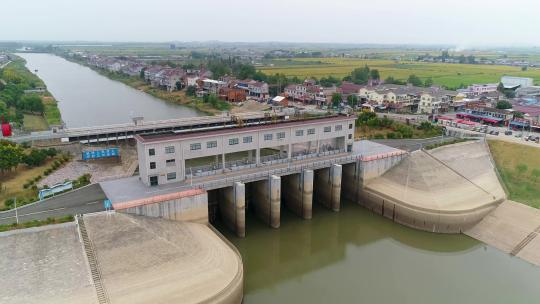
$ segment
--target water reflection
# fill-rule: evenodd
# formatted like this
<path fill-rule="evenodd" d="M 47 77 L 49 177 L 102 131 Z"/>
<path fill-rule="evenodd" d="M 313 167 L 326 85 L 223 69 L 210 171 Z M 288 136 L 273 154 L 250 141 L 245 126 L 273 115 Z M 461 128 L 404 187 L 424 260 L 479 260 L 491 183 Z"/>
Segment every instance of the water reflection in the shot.
<path fill-rule="evenodd" d="M 468 304 L 471 298 L 480 303 L 505 303 L 499 300 L 531 299 L 540 297 L 540 292 L 533 282 L 540 279 L 540 269 L 482 244 L 466 236 L 460 235 L 442 235 L 418 231 L 404 227 L 372 213 L 355 204 L 345 202 L 340 213 L 335 213 L 314 205 L 313 220 L 305 221 L 282 208 L 281 229 L 270 229 L 250 213 L 246 220 L 246 239 L 239 239 L 218 224 L 218 228 L 234 243 L 242 254 L 246 273 L 245 280 L 245 303 L 344 303 L 357 302 L 361 298 L 370 303 L 455 303 L 458 298 Z M 439 295 L 448 297 L 442 300 Z"/>

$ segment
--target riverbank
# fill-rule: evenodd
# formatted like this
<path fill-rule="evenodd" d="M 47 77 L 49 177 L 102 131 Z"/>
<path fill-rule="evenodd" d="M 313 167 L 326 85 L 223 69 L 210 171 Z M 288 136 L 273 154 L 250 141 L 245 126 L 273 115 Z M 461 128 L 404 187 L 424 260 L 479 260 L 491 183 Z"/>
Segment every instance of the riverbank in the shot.
<path fill-rule="evenodd" d="M 44 81 L 26 67 L 26 60 L 18 56 L 2 69 L 0 75 L 0 79 L 6 84 L 0 87 L 0 96 L 3 101 L 0 105 L 0 114 L 3 114 L 8 121 L 18 123 L 21 128 L 25 131 L 40 131 L 49 129 L 52 125 L 59 125 L 63 123 L 56 99 L 46 88 Z M 45 88 L 44 91 L 37 88 Z"/>
<path fill-rule="evenodd" d="M 94 66 L 88 65 L 85 61 L 66 56 L 58 55 L 69 61 L 88 67 L 101 75 L 113 80 L 118 81 L 133 88 L 170 103 L 178 104 L 184 106 L 189 107 L 202 112 L 208 115 L 215 115 L 220 113 L 225 110 L 230 110 L 230 105 L 225 106 L 225 102 L 222 103 L 220 110 L 209 103 L 205 103 L 202 99 L 192 96 L 187 96 L 184 90 L 170 92 L 153 87 L 145 82 L 139 77 L 130 76 L 122 73 L 108 71 Z"/>

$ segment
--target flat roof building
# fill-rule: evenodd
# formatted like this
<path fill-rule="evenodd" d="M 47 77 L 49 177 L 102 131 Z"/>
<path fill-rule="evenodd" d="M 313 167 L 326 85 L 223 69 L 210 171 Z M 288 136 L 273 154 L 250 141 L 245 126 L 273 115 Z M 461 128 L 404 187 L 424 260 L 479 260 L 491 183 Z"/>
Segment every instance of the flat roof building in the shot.
<path fill-rule="evenodd" d="M 136 135 L 140 176 L 143 183 L 151 186 L 182 181 L 194 176 L 203 176 L 256 167 L 264 166 L 335 153 L 351 153 L 354 141 L 355 116 L 335 115 L 309 119 L 293 119 L 283 122 L 234 127 L 215 130 L 195 130 L 190 132 L 155 135 Z"/>

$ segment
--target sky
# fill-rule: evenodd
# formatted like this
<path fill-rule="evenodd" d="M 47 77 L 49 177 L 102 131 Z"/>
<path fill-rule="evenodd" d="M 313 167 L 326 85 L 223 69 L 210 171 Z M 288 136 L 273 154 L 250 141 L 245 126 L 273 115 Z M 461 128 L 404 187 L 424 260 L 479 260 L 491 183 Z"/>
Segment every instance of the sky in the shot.
<path fill-rule="evenodd" d="M 30 40 L 53 41 L 152 42 L 185 41 L 265 42 L 269 41 L 296 42 L 363 43 L 386 44 L 450 44 L 461 47 L 496 45 L 501 46 L 540 46 L 540 0 L 453 0 L 449 1 L 429 0 L 219 0 L 0 0 L 0 14 L 3 25 L 0 29 L 0 41 L 13 41 Z"/>

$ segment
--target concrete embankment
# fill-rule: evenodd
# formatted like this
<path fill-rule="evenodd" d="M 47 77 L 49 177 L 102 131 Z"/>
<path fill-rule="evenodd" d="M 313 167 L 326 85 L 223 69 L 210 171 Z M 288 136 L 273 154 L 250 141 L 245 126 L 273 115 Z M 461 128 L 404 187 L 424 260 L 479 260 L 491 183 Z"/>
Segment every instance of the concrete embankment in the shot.
<path fill-rule="evenodd" d="M 447 233 L 459 233 L 472 227 L 505 200 L 505 194 L 498 181 L 489 152 L 483 142 L 468 142 L 460 144 L 442 147 L 431 151 L 416 151 L 380 177 L 364 181 L 364 186 L 361 190 L 359 202 L 367 208 L 399 223 L 415 228 L 432 232 Z"/>
<path fill-rule="evenodd" d="M 222 239 L 208 225 L 117 213 L 107 214 L 84 215 L 85 225 L 92 242 L 101 270 L 101 275 L 111 303 L 238 303 L 242 302 L 243 286 L 243 265 L 238 252 Z"/>
<path fill-rule="evenodd" d="M 502 251 L 521 258 L 540 267 L 540 236 L 540 210 L 518 203 L 511 201 L 506 201 L 476 225 L 464 233 Z"/>

